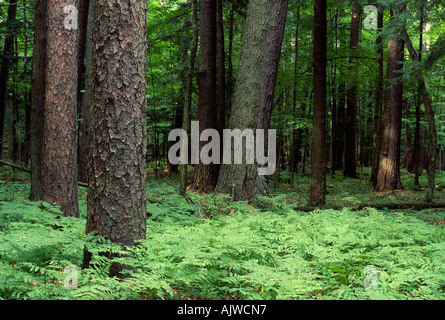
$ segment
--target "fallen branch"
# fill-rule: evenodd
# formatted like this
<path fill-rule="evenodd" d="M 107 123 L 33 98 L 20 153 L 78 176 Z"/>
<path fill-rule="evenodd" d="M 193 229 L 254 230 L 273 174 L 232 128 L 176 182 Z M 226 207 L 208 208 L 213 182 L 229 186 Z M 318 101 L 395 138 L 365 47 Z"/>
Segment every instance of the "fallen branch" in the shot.
<path fill-rule="evenodd" d="M 5 161 L 4 160 L 0 160 L 0 164 L 9 166 L 16 169 L 26 172 L 30 173 L 31 171 L 30 169 L 20 166 L 16 164 Z"/>
<path fill-rule="evenodd" d="M 163 202 L 159 200 L 148 198 L 146 198 L 146 202 L 147 200 L 148 202 L 153 204 L 155 203 L 162 204 Z"/>
<path fill-rule="evenodd" d="M 425 202 L 421 203 L 395 203 L 373 204 L 370 203 L 366 204 L 352 205 L 348 206 L 334 205 L 328 205 L 316 207 L 312 206 L 307 206 L 297 207 L 293 209 L 297 211 L 310 212 L 316 210 L 322 210 L 329 209 L 340 210 L 344 208 L 347 208 L 353 211 L 357 211 L 361 210 L 365 208 L 384 209 L 385 208 L 394 210 L 395 209 L 413 209 L 418 211 L 430 208 L 445 208 L 445 203 L 438 203 Z"/>
<path fill-rule="evenodd" d="M 169 185 L 173 187 L 178 190 L 181 195 L 182 196 L 184 197 L 186 201 L 190 203 L 195 205 L 195 203 L 191 198 L 185 191 L 178 187 L 172 184 L 168 181 L 165 179 L 163 178 L 161 179 Z"/>
<path fill-rule="evenodd" d="M 0 160 L 0 164 L 8 166 L 25 172 L 31 173 L 31 170 L 27 168 L 20 166 L 14 163 L 12 163 L 2 160 Z M 88 187 L 88 184 L 83 182 L 78 181 L 78 186 L 87 187 Z"/>

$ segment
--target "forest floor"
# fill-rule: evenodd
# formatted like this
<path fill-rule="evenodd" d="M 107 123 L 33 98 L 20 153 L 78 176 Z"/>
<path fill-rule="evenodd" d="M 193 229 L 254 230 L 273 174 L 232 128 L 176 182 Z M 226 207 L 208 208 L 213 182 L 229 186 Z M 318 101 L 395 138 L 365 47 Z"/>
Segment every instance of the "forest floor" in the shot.
<path fill-rule="evenodd" d="M 117 258 L 94 254 L 92 269 L 81 269 L 84 246 L 94 253 L 107 251 L 122 252 L 122 249 L 95 236 L 85 235 L 86 201 L 86 188 L 79 186 L 80 219 L 60 217 L 56 207 L 46 203 L 29 201 L 29 174 L 1 166 L 0 171 L 0 299 L 295 299 L 445 299 L 445 173 L 438 173 L 434 202 L 428 207 L 424 202 L 426 174 L 421 177 L 419 187 L 414 186 L 414 176 L 402 171 L 402 183 L 405 189 L 400 191 L 377 193 L 373 191 L 367 167 L 362 170 L 357 179 L 344 179 L 341 174 L 327 174 L 327 205 L 320 209 L 307 208 L 310 180 L 309 175 L 296 175 L 291 186 L 289 173 L 282 173 L 279 178 L 270 180 L 270 198 L 262 198 L 259 207 L 255 208 L 243 202 L 232 202 L 229 197 L 206 195 L 189 190 L 187 198 L 177 192 L 178 177 L 167 175 L 156 177 L 150 171 L 147 184 L 147 239 L 127 251 L 125 257 Z M 106 269 L 116 260 L 132 267 L 124 279 L 108 278 Z"/>

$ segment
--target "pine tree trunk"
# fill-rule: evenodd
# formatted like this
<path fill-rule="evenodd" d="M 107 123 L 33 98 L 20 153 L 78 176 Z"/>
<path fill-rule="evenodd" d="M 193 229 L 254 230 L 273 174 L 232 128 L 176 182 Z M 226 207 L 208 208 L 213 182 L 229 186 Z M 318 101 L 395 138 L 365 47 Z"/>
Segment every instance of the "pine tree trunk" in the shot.
<path fill-rule="evenodd" d="M 245 27 L 232 107 L 229 125 L 229 129 L 238 129 L 242 131 L 246 129 L 265 129 L 265 137 L 269 128 L 275 85 L 287 11 L 287 1 L 259 0 L 250 0 L 248 7 L 248 12 Z M 243 153 L 243 164 L 222 164 L 217 186 L 215 192 L 232 195 L 232 200 L 247 200 L 253 204 L 257 199 L 257 195 L 268 195 L 266 177 L 258 175 L 257 164 L 249 164 L 245 162 L 246 148 L 237 151 Z M 234 150 L 232 144 L 232 155 Z"/>
<path fill-rule="evenodd" d="M 403 39 L 396 37 L 397 32 L 393 32 L 388 40 L 387 59 L 387 73 L 386 78 L 385 101 L 383 119 L 383 124 L 381 145 L 379 167 L 375 189 L 377 191 L 387 191 L 399 189 L 403 189 L 400 178 L 400 154 L 401 132 L 401 124 L 403 104 L 403 84 L 400 71 L 403 67 L 404 49 L 404 43 Z M 393 10 L 392 17 L 397 16 Z"/>
<path fill-rule="evenodd" d="M 216 32 L 216 2 L 213 0 L 200 0 L 200 41 L 198 83 L 198 105 L 197 118 L 199 122 L 199 131 L 200 135 L 205 129 L 217 129 L 217 74 L 216 55 L 217 51 Z M 200 161 L 196 167 L 195 178 L 195 186 L 202 191 L 206 193 L 212 192 L 217 182 L 219 169 L 219 165 L 214 163 L 205 164 Z M 208 143 L 201 141 L 199 150 Z"/>
<path fill-rule="evenodd" d="M 314 5 L 314 54 L 314 70 L 313 74 L 314 88 L 314 99 L 312 143 L 311 156 L 311 170 L 310 203 L 316 205 L 321 205 L 325 204 L 326 188 L 326 157 L 327 153 L 326 138 L 326 52 L 327 27 L 326 16 L 326 0 L 315 0 Z"/>
<path fill-rule="evenodd" d="M 135 245 L 135 241 L 146 238 L 146 199 L 145 194 L 146 172 L 146 77 L 146 59 L 147 55 L 146 32 L 146 1 L 140 1 L 129 3 L 115 0 L 106 2 L 95 2 L 93 10 L 92 94 L 91 109 L 91 131 L 90 158 L 87 220 L 86 233 L 96 231 L 98 235 L 120 245 L 127 246 Z M 115 264 L 110 269 L 110 276 L 118 275 L 124 266 Z M 86 251 L 84 257 L 84 267 L 89 266 L 91 254 Z"/>
<path fill-rule="evenodd" d="M 77 31 L 73 29 L 65 29 L 64 24 L 64 4 L 63 0 L 49 0 L 47 22 L 48 27 L 46 72 L 45 111 L 45 125 L 43 141 L 43 200 L 60 205 L 62 213 L 66 216 L 79 217 L 78 203 L 77 170 L 77 37 Z"/>
<path fill-rule="evenodd" d="M 32 65 L 31 109 L 31 133 L 30 140 L 31 180 L 31 188 L 30 199 L 34 201 L 43 200 L 43 140 L 45 115 L 45 95 L 43 94 L 46 90 L 46 75 L 47 52 L 46 48 L 47 44 L 47 29 L 46 18 L 48 10 L 48 0 L 36 0 L 35 15 L 34 43 Z"/>
<path fill-rule="evenodd" d="M 344 170 L 344 177 L 356 178 L 357 156 L 357 93 L 358 71 L 358 58 L 356 57 L 358 50 L 360 31 L 361 5 L 356 1 L 354 1 L 352 7 L 352 16 L 350 36 L 350 43 L 349 72 L 347 86 L 347 104 L 345 120 L 345 138 L 344 159 L 345 163 Z"/>

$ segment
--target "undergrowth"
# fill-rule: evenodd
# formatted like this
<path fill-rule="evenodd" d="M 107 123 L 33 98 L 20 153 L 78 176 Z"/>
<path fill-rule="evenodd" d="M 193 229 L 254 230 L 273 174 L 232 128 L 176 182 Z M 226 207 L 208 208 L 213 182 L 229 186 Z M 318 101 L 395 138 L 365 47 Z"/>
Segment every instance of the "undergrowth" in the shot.
<path fill-rule="evenodd" d="M 0 181 L 0 298 L 6 299 L 279 299 L 445 299 L 445 230 L 439 222 L 444 219 L 445 213 L 439 209 L 429 209 L 422 212 L 378 210 L 367 208 L 357 212 L 346 208 L 342 210 L 318 210 L 307 213 L 294 210 L 296 203 L 303 203 L 303 182 L 298 186 L 302 192 L 288 193 L 275 189 L 272 198 L 262 198 L 262 208 L 254 208 L 243 202 L 230 202 L 228 198 L 205 195 L 189 192 L 194 204 L 186 202 L 173 187 L 160 180 L 151 179 L 147 186 L 147 195 L 163 203 L 147 203 L 147 238 L 131 248 L 123 249 L 96 236 L 84 234 L 86 210 L 85 202 L 86 192 L 82 187 L 79 194 L 81 219 L 61 217 L 57 208 L 49 204 L 27 200 L 29 185 L 24 180 Z M 340 183 L 347 186 L 340 190 L 332 189 L 331 197 L 338 199 L 355 190 L 353 186 L 334 176 L 327 183 L 334 186 Z M 124 278 L 109 278 L 108 269 L 113 262 L 119 262 L 129 267 Z M 69 274 L 63 271 L 68 265 L 77 268 L 77 288 L 66 289 Z M 376 287 L 365 287 L 366 266 L 373 266 L 377 276 Z M 93 253 L 92 268 L 81 269 L 84 246 Z M 111 258 L 102 252 L 122 253 L 120 257 Z M 351 181 L 356 184 L 366 186 L 366 181 Z"/>

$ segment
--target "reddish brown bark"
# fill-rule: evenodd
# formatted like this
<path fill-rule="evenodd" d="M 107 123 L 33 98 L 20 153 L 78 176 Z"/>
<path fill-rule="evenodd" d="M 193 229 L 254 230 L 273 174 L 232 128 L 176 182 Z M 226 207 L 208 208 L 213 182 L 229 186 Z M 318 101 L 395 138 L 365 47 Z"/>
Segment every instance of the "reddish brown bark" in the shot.
<path fill-rule="evenodd" d="M 146 199 L 145 194 L 146 172 L 146 56 L 146 1 L 126 2 L 115 0 L 106 2 L 94 2 L 93 19 L 92 89 L 90 157 L 87 222 L 86 233 L 95 232 L 114 243 L 124 246 L 134 245 L 136 241 L 146 237 Z M 110 268 L 110 275 L 118 275 L 123 266 L 116 264 Z M 91 258 L 89 252 L 84 253 L 84 266 L 88 266 Z"/>
<path fill-rule="evenodd" d="M 326 42 L 327 35 L 326 10 L 326 0 L 315 0 L 314 7 L 314 71 L 313 75 L 314 87 L 314 99 L 313 122 L 311 162 L 311 174 L 310 197 L 309 203 L 317 205 L 321 205 L 325 204 L 326 188 L 326 158 L 327 154 L 326 137 Z"/>
<path fill-rule="evenodd" d="M 78 204 L 77 173 L 77 54 L 77 30 L 64 28 L 65 15 L 63 15 L 65 2 L 61 0 L 48 0 L 47 26 L 48 26 L 46 73 L 45 104 L 43 147 L 43 200 L 60 205 L 62 211 L 65 216 L 79 217 Z"/>

